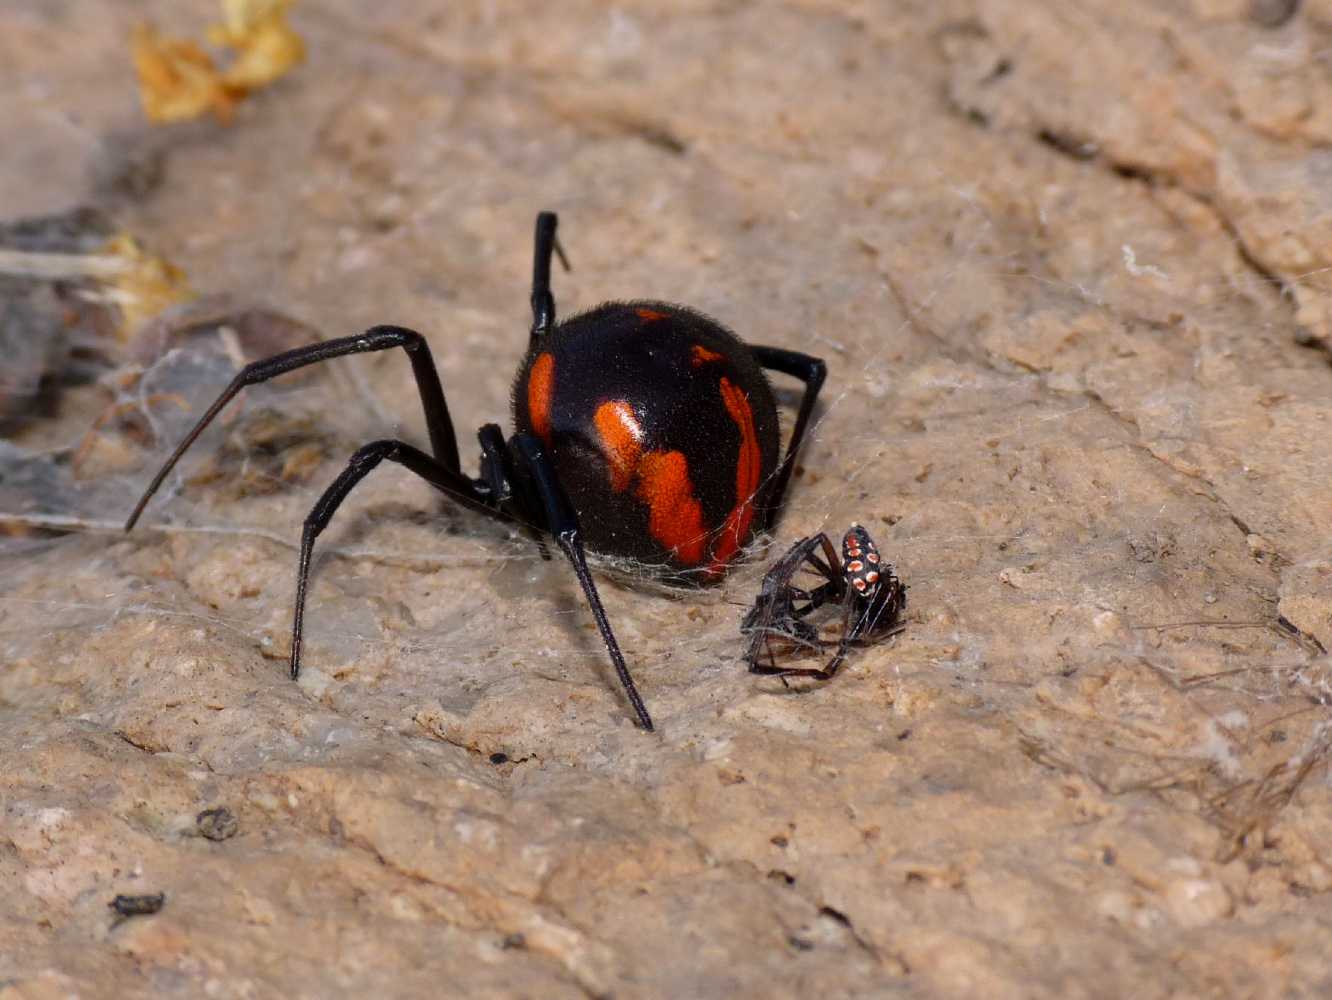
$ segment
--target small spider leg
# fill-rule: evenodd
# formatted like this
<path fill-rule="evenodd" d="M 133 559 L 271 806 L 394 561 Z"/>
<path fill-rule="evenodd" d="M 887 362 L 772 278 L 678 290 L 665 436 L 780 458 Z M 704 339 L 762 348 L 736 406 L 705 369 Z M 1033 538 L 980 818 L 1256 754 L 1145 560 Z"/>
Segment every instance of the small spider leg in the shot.
<path fill-rule="evenodd" d="M 435 458 L 402 441 L 387 439 L 373 442 L 362 447 L 353 454 L 344 470 L 320 497 L 305 520 L 299 556 L 290 665 L 291 679 L 296 680 L 299 675 L 304 610 L 314 542 L 355 486 L 385 459 L 398 463 L 436 487 L 482 513 L 503 518 L 503 513 L 487 504 L 488 497 L 472 480 L 446 467 Z"/>
<path fill-rule="evenodd" d="M 745 656 L 750 672 L 764 674 L 785 674 L 786 670 L 777 666 L 771 643 L 774 636 L 794 645 L 818 649 L 817 631 L 803 621 L 804 617 L 828 601 L 841 599 L 845 586 L 836 552 L 826 535 L 821 532 L 816 535 L 798 540 L 765 574 L 758 600 L 742 621 L 741 630 L 750 634 L 750 643 Z M 793 587 L 790 581 L 805 563 L 810 563 L 825 582 L 812 590 Z M 766 649 L 769 665 L 760 664 L 760 655 Z M 826 566 L 816 553 L 820 546 L 828 562 Z M 796 601 L 808 602 L 798 607 Z"/>
<path fill-rule="evenodd" d="M 141 497 L 124 525 L 126 533 L 132 529 L 149 501 L 185 452 L 220 412 L 242 389 L 308 365 L 348 355 L 402 347 L 410 358 L 435 458 L 447 470 L 460 475 L 460 463 L 455 433 L 443 391 L 427 342 L 418 332 L 395 326 L 376 326 L 357 336 L 336 339 L 295 349 L 246 365 L 203 415 L 162 466 Z"/>
<path fill-rule="evenodd" d="M 819 574 L 825 578 L 827 583 L 821 586 L 819 590 L 831 589 L 826 598 L 840 599 L 846 587 L 842 566 L 835 549 L 825 533 L 821 532 L 813 538 L 822 546 L 824 559 L 820 559 L 812 545 L 805 554 L 805 560 L 815 567 Z"/>
<path fill-rule="evenodd" d="M 799 378 L 805 383 L 805 388 L 788 448 L 778 468 L 765 501 L 766 511 L 765 530 L 771 530 L 779 519 L 785 492 L 794 468 L 795 457 L 806 433 L 808 423 L 827 373 L 827 367 L 823 360 L 801 353 L 780 348 L 764 346 L 751 346 L 751 352 L 761 367 Z"/>
<path fill-rule="evenodd" d="M 644 729 L 650 732 L 655 728 L 630 674 L 611 628 L 587 564 L 576 513 L 559 481 L 541 444 L 533 435 L 519 433 L 511 439 L 511 447 L 529 474 L 543 509 L 547 528 L 572 565 L 626 695 Z"/>
<path fill-rule="evenodd" d="M 566 272 L 571 269 L 568 260 L 556 234 L 558 218 L 555 212 L 543 211 L 538 214 L 535 228 L 533 277 L 531 299 L 533 322 L 529 344 L 529 349 L 554 326 L 556 314 L 554 298 L 550 290 L 550 274 L 552 254 L 557 254 Z"/>
<path fill-rule="evenodd" d="M 905 605 L 903 590 L 893 577 L 879 585 L 872 597 L 867 599 L 856 591 L 848 587 L 843 618 L 843 631 L 833 658 L 822 670 L 812 674 L 822 679 L 829 679 L 834 676 L 852 645 L 881 630 L 883 638 L 905 631 L 906 624 L 895 620 Z"/>
<path fill-rule="evenodd" d="M 861 625 L 865 622 L 868 608 L 862 607 L 865 603 L 854 590 L 848 590 L 844 602 L 843 622 L 842 633 L 833 657 L 822 670 L 813 671 L 808 675 L 823 679 L 831 679 L 836 673 L 844 660 L 851 645 L 862 633 Z"/>

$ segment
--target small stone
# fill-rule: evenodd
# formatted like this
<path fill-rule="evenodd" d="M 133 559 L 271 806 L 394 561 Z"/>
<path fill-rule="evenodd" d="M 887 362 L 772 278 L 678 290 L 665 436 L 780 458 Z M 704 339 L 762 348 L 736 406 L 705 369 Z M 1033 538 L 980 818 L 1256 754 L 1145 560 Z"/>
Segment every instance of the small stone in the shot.
<path fill-rule="evenodd" d="M 1165 899 L 1168 912 L 1179 925 L 1186 927 L 1198 927 L 1205 926 L 1230 915 L 1233 911 L 1233 900 L 1223 885 L 1214 879 L 1182 877 L 1173 880 L 1166 886 Z"/>
<path fill-rule="evenodd" d="M 205 838 L 214 841 L 223 841 L 232 837 L 238 832 L 239 826 L 238 820 L 227 807 L 216 807 L 200 812 L 196 818 L 197 831 Z"/>
<path fill-rule="evenodd" d="M 165 893 L 138 895 L 116 895 L 109 905 L 120 917 L 128 917 L 155 914 L 161 910 L 165 901 Z"/>

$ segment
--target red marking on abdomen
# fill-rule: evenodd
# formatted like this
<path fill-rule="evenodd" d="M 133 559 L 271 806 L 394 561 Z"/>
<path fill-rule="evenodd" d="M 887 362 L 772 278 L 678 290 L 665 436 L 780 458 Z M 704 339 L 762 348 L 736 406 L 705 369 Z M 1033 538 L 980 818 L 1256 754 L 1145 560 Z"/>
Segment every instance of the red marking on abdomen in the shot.
<path fill-rule="evenodd" d="M 634 311 L 638 317 L 645 321 L 656 321 L 668 319 L 668 314 L 654 310 L 645 308 L 639 308 Z"/>
<path fill-rule="evenodd" d="M 754 515 L 754 497 L 760 483 L 762 459 L 751 407 L 746 392 L 731 383 L 729 379 L 722 377 L 719 384 L 719 390 L 726 408 L 737 425 L 740 435 L 740 445 L 736 461 L 736 502 L 726 521 L 715 547 L 708 572 L 713 575 L 719 574 L 738 552 L 747 534 Z"/>
<path fill-rule="evenodd" d="M 640 478 L 637 495 L 649 508 L 649 532 L 664 548 L 674 549 L 677 560 L 686 565 L 695 565 L 702 561 L 705 552 L 706 532 L 701 505 L 695 497 L 685 455 L 679 451 L 654 451 L 642 455 L 637 468 Z"/>
<path fill-rule="evenodd" d="M 607 460 L 612 490 L 618 493 L 623 492 L 628 488 L 639 465 L 643 432 L 632 407 L 628 402 L 620 400 L 602 403 L 594 413 L 594 422 L 600 447 Z"/>
<path fill-rule="evenodd" d="M 696 344 L 691 346 L 691 367 L 697 368 L 709 362 L 724 361 L 724 356 L 701 345 Z"/>
<path fill-rule="evenodd" d="M 553 397 L 553 388 L 555 364 L 553 356 L 549 353 L 541 353 L 534 362 L 529 373 L 527 398 L 529 416 L 535 433 L 547 446 L 551 447 L 550 415 Z"/>

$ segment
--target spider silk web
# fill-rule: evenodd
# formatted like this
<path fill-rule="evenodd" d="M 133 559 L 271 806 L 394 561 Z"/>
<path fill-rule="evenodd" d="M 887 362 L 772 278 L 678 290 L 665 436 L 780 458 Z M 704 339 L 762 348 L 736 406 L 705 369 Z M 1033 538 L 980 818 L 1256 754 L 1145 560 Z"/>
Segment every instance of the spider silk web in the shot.
<path fill-rule="evenodd" d="M 720 285 L 680 267 L 680 292 L 654 287 L 642 293 L 694 304 L 747 339 L 823 355 L 830 369 L 775 536 L 760 540 L 721 586 L 699 591 L 661 588 L 651 575 L 620 563 L 597 575 L 613 628 L 643 689 L 660 668 L 684 662 L 704 673 L 743 672 L 738 622 L 755 596 L 764 567 L 799 537 L 823 530 L 836 542 L 850 522 L 864 523 L 911 590 L 910 610 L 918 623 L 950 603 L 958 557 L 1014 542 L 1013 527 L 945 513 L 958 502 L 936 471 L 954 464 L 901 444 L 956 423 L 977 435 L 979 417 L 1002 446 L 1051 432 L 1106 404 L 1075 378 L 1027 367 L 1023 359 L 957 334 L 988 309 L 1026 319 L 1045 312 L 1064 322 L 1116 312 L 1123 287 L 1169 288 L 1171 261 L 1124 243 L 1101 284 L 1067 279 L 1041 263 L 990 202 L 967 188 L 945 188 L 912 224 L 935 212 L 948 220 L 949 253 L 929 265 L 894 250 L 903 222 L 885 202 L 869 211 L 861 229 L 830 255 L 829 278 L 818 295 L 765 297 L 756 284 Z M 400 350 L 340 360 L 244 392 L 191 449 L 151 502 L 133 538 L 122 537 L 122 522 L 163 458 L 248 357 L 224 321 L 147 359 L 124 358 L 68 392 L 79 403 L 28 423 L 0 443 L 0 519 L 10 534 L 1 542 L 0 635 L 10 662 L 34 656 L 53 641 L 105 630 L 133 618 L 217 630 L 264 654 L 279 682 L 291 618 L 297 545 L 303 517 L 357 445 L 386 436 L 425 446 L 425 432 L 407 363 Z M 557 552 L 550 561 L 524 532 L 463 510 L 397 466 L 385 464 L 360 485 L 316 545 L 315 584 L 307 607 L 305 669 L 334 674 L 351 662 L 403 659 L 465 665 L 460 689 L 440 696 L 459 709 L 492 670 L 614 684 L 573 573 Z M 495 362 L 452 355 L 449 338 L 429 331 L 468 472 L 476 470 L 475 426 L 492 420 L 509 428 L 507 384 L 526 340 L 521 294 L 508 314 L 487 316 L 492 327 L 513 330 Z M 1192 322 L 1232 325 L 1279 302 L 1266 276 L 1233 273 L 1206 315 L 1191 304 Z M 563 316 L 631 287 L 635 277 L 584 269 L 572 276 L 556 273 L 555 290 Z M 990 642 L 972 623 L 942 629 L 955 648 L 933 653 L 983 687 Z M 1199 418 L 1185 390 L 1155 415 L 1154 435 L 1165 441 L 1191 441 Z M 754 238 L 768 256 L 764 275 L 808 266 L 791 226 L 788 239 Z M 802 390 L 798 382 L 774 374 L 785 440 Z M 170 567 L 144 567 L 132 555 L 166 536 Z M 1092 492 L 1096 468 L 1074 469 L 1070 488 Z M 267 298 L 284 298 L 275 278 Z"/>

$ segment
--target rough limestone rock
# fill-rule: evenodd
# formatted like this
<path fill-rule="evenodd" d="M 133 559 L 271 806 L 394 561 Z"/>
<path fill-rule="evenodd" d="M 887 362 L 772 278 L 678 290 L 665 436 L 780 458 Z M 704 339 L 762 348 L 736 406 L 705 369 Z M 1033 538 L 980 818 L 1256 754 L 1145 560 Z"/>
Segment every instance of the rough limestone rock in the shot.
<path fill-rule="evenodd" d="M 471 469 L 476 425 L 508 421 L 508 387 L 527 340 L 532 218 L 554 208 L 574 270 L 554 278 L 562 315 L 614 297 L 654 297 L 696 305 L 748 338 L 825 356 L 829 384 L 776 537 L 709 593 L 683 594 L 602 579 L 604 601 L 660 732 L 636 730 L 570 572 L 520 534 L 461 510 L 396 468 L 375 472 L 321 539 L 301 681 L 286 678 L 296 545 L 304 512 L 358 444 L 384 436 L 426 440 L 408 366 L 400 354 L 361 357 L 244 395 L 125 537 L 115 528 L 174 441 L 263 337 L 213 331 L 109 352 L 105 377 L 70 384 L 0 446 L 0 998 L 141 996 L 792 997 L 1308 997 L 1332 995 L 1332 685 L 1332 476 L 1332 3 L 975 0 L 886 4 L 307 2 L 292 11 L 309 62 L 240 106 L 234 124 L 146 125 L 137 104 L 128 43 L 136 18 L 188 35 L 219 15 L 212 3 L 10 3 L 0 16 L 0 218 L 97 206 L 187 274 L 195 290 L 274 310 L 330 338 L 393 321 L 428 334 Z M 770 560 L 799 536 L 862 522 L 911 589 L 906 632 L 853 655 L 832 683 L 782 682 L 745 672 L 738 624 Z M 156 915 L 118 917 L 113 898 L 163 892 Z"/>

